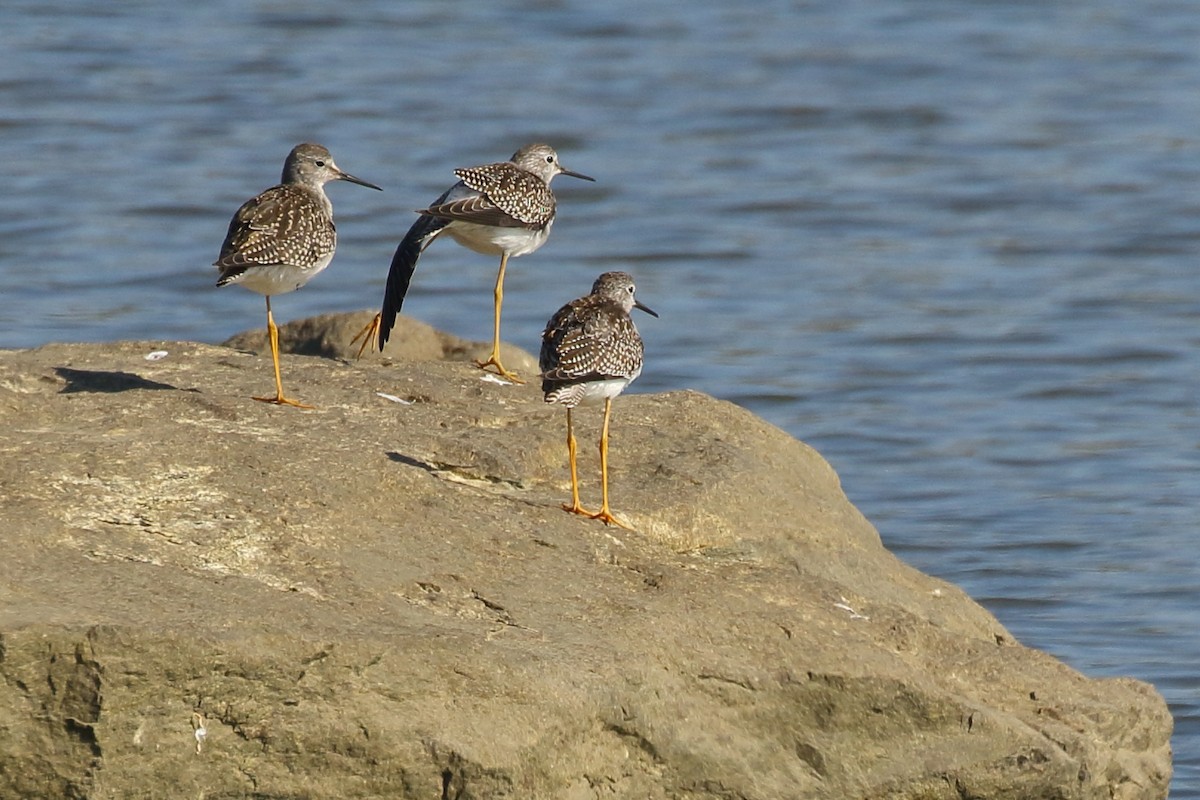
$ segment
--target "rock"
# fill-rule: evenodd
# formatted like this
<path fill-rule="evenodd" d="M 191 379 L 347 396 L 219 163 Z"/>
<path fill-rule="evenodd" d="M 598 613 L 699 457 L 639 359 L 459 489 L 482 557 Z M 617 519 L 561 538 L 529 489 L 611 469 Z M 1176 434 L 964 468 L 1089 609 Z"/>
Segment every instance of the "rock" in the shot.
<path fill-rule="evenodd" d="M 351 313 L 322 315 L 280 325 L 280 351 L 298 354 L 361 361 L 418 361 L 441 360 L 466 361 L 487 359 L 491 343 L 471 341 L 437 330 L 426 324 L 406 316 L 399 315 L 383 353 L 375 349 L 374 340 L 360 354 L 361 342 L 352 341 L 373 319 L 375 312 L 362 311 Z M 238 334 L 223 342 L 224 346 L 255 353 L 270 354 L 265 326 Z M 537 359 L 526 351 L 501 343 L 502 361 L 512 363 L 518 372 L 537 373 Z"/>
<path fill-rule="evenodd" d="M 1130 679 L 1093 680 L 1022 644 L 957 587 L 920 573 L 893 557 L 841 491 L 836 474 L 814 450 L 736 406 L 691 391 L 623 396 L 615 402 L 611 445 L 613 510 L 638 530 L 625 532 L 559 510 L 568 493 L 564 413 L 543 403 L 535 386 L 499 385 L 447 353 L 443 337 L 407 321 L 397 352 L 360 361 L 284 355 L 285 388 L 319 408 L 308 412 L 249 400 L 272 389 L 269 357 L 180 341 L 57 345 L 0 353 L 0 532 L 0 798 L 659 798 L 771 800 L 778 798 L 1164 798 L 1170 774 L 1170 713 L 1153 687 Z M 338 354 L 369 314 L 284 326 L 293 350 Z M 577 413 L 584 504 L 598 505 L 597 409 Z"/>

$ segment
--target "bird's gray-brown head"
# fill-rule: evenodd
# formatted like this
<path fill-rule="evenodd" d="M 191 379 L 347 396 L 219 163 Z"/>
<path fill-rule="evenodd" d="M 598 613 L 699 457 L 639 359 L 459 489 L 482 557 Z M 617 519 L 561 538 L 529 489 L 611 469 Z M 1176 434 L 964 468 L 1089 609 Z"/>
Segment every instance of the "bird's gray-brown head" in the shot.
<path fill-rule="evenodd" d="M 534 143 L 521 148 L 512 157 L 510 161 L 522 169 L 539 177 L 548 185 L 556 175 L 565 175 L 588 181 L 595 181 L 592 177 L 563 168 L 559 161 L 557 153 L 550 145 L 542 143 Z"/>
<path fill-rule="evenodd" d="M 597 278 L 592 287 L 591 294 L 609 299 L 620 305 L 626 313 L 630 312 L 633 308 L 637 308 L 657 318 L 657 313 L 636 299 L 636 287 L 633 277 L 629 273 L 620 271 L 610 271 L 602 274 Z"/>
<path fill-rule="evenodd" d="M 286 159 L 283 171 L 282 182 L 286 184 L 301 184 L 312 187 L 320 187 L 330 181 L 343 180 L 381 191 L 381 187 L 360 179 L 341 170 L 336 164 L 328 149 L 320 144 L 310 143 L 302 143 L 293 148 Z"/>

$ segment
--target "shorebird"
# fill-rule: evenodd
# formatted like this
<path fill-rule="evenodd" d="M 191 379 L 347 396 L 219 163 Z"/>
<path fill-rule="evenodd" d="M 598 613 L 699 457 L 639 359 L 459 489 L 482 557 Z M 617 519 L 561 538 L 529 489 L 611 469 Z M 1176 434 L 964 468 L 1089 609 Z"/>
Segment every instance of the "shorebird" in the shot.
<path fill-rule="evenodd" d="M 474 252 L 500 256 L 500 263 L 494 290 L 494 323 L 492 349 L 488 359 L 476 362 L 480 368 L 494 367 L 499 376 L 521 383 L 518 377 L 504 368 L 500 360 L 500 326 L 504 276 L 509 258 L 530 254 L 545 244 L 555 219 L 556 201 L 549 185 L 556 175 L 565 175 L 589 181 L 594 178 L 563 168 L 554 149 L 547 144 L 530 144 L 517 151 L 509 161 L 454 170 L 460 180 L 426 208 L 416 211 L 421 215 L 411 227 L 397 248 L 390 266 L 381 312 L 353 341 L 363 338 L 359 356 L 378 334 L 378 348 L 383 350 L 408 290 L 416 264 L 424 249 L 443 233 Z"/>
<path fill-rule="evenodd" d="M 631 309 L 637 308 L 653 316 L 659 315 L 637 300 L 632 276 L 624 272 L 607 272 L 597 278 L 589 295 L 574 300 L 560 308 L 549 321 L 543 333 L 539 361 L 545 402 L 563 405 L 567 410 L 567 438 L 572 494 L 572 504 L 563 506 L 564 510 L 630 528 L 611 513 L 608 492 L 608 440 L 612 400 L 642 373 L 644 353 L 643 342 L 631 317 Z M 599 446 L 602 477 L 602 506 L 598 512 L 587 511 L 580 505 L 576 459 L 576 442 L 573 431 L 572 411 L 577 405 L 595 403 L 604 401 L 604 419 Z"/>
<path fill-rule="evenodd" d="M 336 249 L 336 234 L 331 203 L 324 190 L 324 183 L 335 180 L 344 180 L 378 190 L 377 186 L 342 171 L 335 163 L 328 149 L 318 144 L 304 143 L 293 148 L 285 161 L 281 183 L 264 191 L 241 206 L 232 219 L 218 259 L 214 264 L 221 272 L 216 285 L 239 284 L 266 297 L 268 335 L 277 390 L 275 397 L 254 397 L 260 401 L 306 408 L 310 406 L 284 396 L 280 373 L 278 333 L 271 311 L 271 296 L 297 290 L 329 265 Z"/>

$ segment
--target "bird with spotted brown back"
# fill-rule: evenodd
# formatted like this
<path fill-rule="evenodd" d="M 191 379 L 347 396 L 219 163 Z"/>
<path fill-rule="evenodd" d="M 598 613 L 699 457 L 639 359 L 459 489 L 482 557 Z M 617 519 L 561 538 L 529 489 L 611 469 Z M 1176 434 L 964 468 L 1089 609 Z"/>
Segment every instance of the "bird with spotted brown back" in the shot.
<path fill-rule="evenodd" d="M 334 255 L 337 238 L 331 203 L 323 188 L 328 181 L 343 180 L 378 190 L 377 186 L 342 171 L 335 163 L 329 151 L 319 144 L 303 143 L 294 147 L 286 159 L 280 184 L 266 190 L 242 205 L 232 218 L 218 260 L 213 264 L 221 270 L 216 286 L 239 284 L 266 297 L 268 340 L 273 360 L 276 389 L 275 397 L 254 397 L 255 400 L 304 408 L 313 407 L 284 396 L 280 372 L 278 330 L 271 313 L 271 296 L 297 290 L 329 265 Z"/>
<path fill-rule="evenodd" d="M 563 505 L 564 510 L 630 529 L 610 511 L 608 488 L 608 443 L 612 400 L 642 373 L 645 347 L 629 312 L 635 307 L 657 318 L 657 313 L 636 300 L 634 279 L 627 272 L 605 272 L 597 278 L 589 295 L 574 300 L 560 308 L 548 322 L 543 334 L 539 360 L 545 402 L 563 405 L 567 410 L 567 438 L 572 497 L 571 505 Z M 603 400 L 604 416 L 599 446 L 602 483 L 602 506 L 598 512 L 587 511 L 580 505 L 576 457 L 577 449 L 573 429 L 572 410 L 578 405 L 596 403 Z"/>
<path fill-rule="evenodd" d="M 589 181 L 594 178 L 563 168 L 554 149 L 548 145 L 539 143 L 525 146 L 516 152 L 509 161 L 454 170 L 460 180 L 428 207 L 417 212 L 421 215 L 411 227 L 396 250 L 389 270 L 381 312 L 352 341 L 363 339 L 358 356 L 377 339 L 379 351 L 383 350 L 408 291 L 416 264 L 423 250 L 444 233 L 474 252 L 501 256 L 494 291 L 494 318 L 492 348 L 489 357 L 475 363 L 482 368 L 492 367 L 500 377 L 519 383 L 520 379 L 501 364 L 499 348 L 503 283 L 508 260 L 534 252 L 547 241 L 556 215 L 556 199 L 549 185 L 556 175 L 565 175 Z"/>

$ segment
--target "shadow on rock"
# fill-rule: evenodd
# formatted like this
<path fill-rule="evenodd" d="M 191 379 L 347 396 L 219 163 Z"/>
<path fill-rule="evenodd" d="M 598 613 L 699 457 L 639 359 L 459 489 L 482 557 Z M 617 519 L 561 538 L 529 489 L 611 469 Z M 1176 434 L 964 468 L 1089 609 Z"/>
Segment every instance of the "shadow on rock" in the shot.
<path fill-rule="evenodd" d="M 393 451 L 390 451 L 385 454 L 390 461 L 401 464 L 418 468 L 433 473 L 438 471 L 438 467 L 431 463 Z"/>
<path fill-rule="evenodd" d="M 114 393 L 132 390 L 169 390 L 180 391 L 176 386 L 146 379 L 132 373 L 116 371 L 83 370 L 57 366 L 53 371 L 67 383 L 59 393 L 91 392 L 96 393 Z"/>

